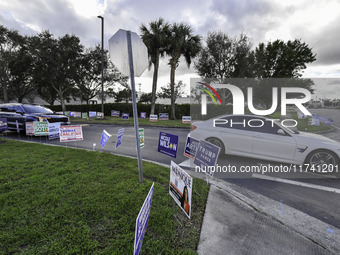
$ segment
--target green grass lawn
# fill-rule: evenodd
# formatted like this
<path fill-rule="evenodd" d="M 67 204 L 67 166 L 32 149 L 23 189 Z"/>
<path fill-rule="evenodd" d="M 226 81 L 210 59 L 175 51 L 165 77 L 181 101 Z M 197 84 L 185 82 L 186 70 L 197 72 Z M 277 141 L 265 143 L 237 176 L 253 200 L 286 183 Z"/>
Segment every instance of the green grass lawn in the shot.
<path fill-rule="evenodd" d="M 126 124 L 133 125 L 134 121 L 132 117 L 129 118 L 129 120 L 124 120 L 119 117 L 117 117 L 105 116 L 105 119 L 89 118 L 89 120 L 80 118 L 76 118 L 72 117 L 70 119 L 71 123 L 75 123 L 79 122 L 84 123 L 95 123 L 116 124 Z M 155 126 L 153 125 L 161 126 L 182 127 L 186 128 L 184 127 L 190 128 L 190 124 L 184 123 L 186 124 L 183 124 L 181 119 L 175 120 L 158 120 L 157 122 L 153 122 L 148 119 L 140 119 L 139 117 L 138 121 L 139 125 L 150 126 Z"/>
<path fill-rule="evenodd" d="M 169 175 L 170 169 L 150 163 L 143 162 L 144 178 L 144 184 L 138 184 L 138 169 L 136 160 L 104 153 L 14 141 L 0 138 L 0 254 L 132 254 L 135 231 L 135 220 L 153 182 L 155 182 L 153 198 L 149 222 L 144 240 L 141 254 L 195 254 L 197 248 L 204 211 L 209 188 L 204 181 L 197 179 L 193 181 L 193 195 L 191 221 L 187 218 L 169 195 Z"/>

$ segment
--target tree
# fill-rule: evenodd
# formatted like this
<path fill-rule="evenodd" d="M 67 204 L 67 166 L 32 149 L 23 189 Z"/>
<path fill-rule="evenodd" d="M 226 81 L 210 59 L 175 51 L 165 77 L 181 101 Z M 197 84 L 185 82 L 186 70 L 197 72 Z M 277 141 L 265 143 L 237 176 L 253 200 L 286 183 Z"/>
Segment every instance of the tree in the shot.
<path fill-rule="evenodd" d="M 33 38 L 31 50 L 34 56 L 34 66 L 33 81 L 36 86 L 41 97 L 52 105 L 56 97 L 61 102 L 62 110 L 66 112 L 65 100 L 68 100 L 76 91 L 75 86 L 80 81 L 81 75 L 79 68 L 84 47 L 80 43 L 79 38 L 74 35 L 66 35 L 57 39 L 55 39 L 51 33 L 47 31 L 44 31 Z"/>
<path fill-rule="evenodd" d="M 79 98 L 89 104 L 89 101 L 97 96 L 101 93 L 101 49 L 98 45 L 93 49 L 87 49 L 83 55 L 79 72 L 81 73 L 79 82 L 77 84 Z M 112 63 L 108 57 L 108 53 L 106 50 L 104 53 L 104 91 L 109 89 L 113 87 L 116 82 L 125 84 L 127 81 L 128 77 L 122 75 Z M 110 92 L 105 94 L 110 96 Z"/>
<path fill-rule="evenodd" d="M 161 87 L 161 92 L 158 92 L 157 95 L 160 98 L 172 98 L 173 95 L 174 99 L 174 102 L 176 102 L 177 98 L 178 98 L 184 94 L 184 92 L 186 85 L 181 81 L 179 81 L 174 87 L 174 93 L 172 93 L 170 84 L 166 84 L 168 85 L 165 87 Z"/>
<path fill-rule="evenodd" d="M 151 114 L 154 114 L 156 97 L 157 85 L 158 76 L 159 64 L 160 57 L 163 57 L 168 44 L 170 24 L 167 21 L 166 23 L 162 17 L 157 20 L 149 23 L 149 29 L 143 23 L 140 28 L 141 33 L 141 37 L 148 49 L 149 61 L 149 70 L 153 64 L 154 69 L 153 76 L 151 106 Z"/>
<path fill-rule="evenodd" d="M 258 47 L 256 47 L 255 52 L 255 62 L 254 66 L 256 77 L 261 78 L 297 78 L 302 76 L 302 71 L 306 68 L 306 64 L 314 62 L 316 60 L 316 56 L 308 46 L 308 45 L 300 40 L 296 39 L 293 41 L 284 42 L 280 40 L 277 40 L 273 42 L 269 42 L 265 45 L 264 43 L 260 43 Z"/>
<path fill-rule="evenodd" d="M 150 93 L 143 93 L 140 98 L 139 102 L 142 103 L 152 103 L 152 92 Z M 155 98 L 157 98 L 156 96 Z"/>
<path fill-rule="evenodd" d="M 193 58 L 198 54 L 201 48 L 201 39 L 199 35 L 194 35 L 191 27 L 183 23 L 173 23 L 170 29 L 171 35 L 166 53 L 170 57 L 169 61 L 170 69 L 170 79 L 171 101 L 171 108 L 170 119 L 176 119 L 175 114 L 175 71 L 179 64 L 179 60 L 181 56 L 183 56 L 189 68 Z"/>
<path fill-rule="evenodd" d="M 20 37 L 20 48 L 16 51 L 11 53 L 11 57 L 8 64 L 8 68 L 11 79 L 10 78 L 9 83 L 8 92 L 20 103 L 22 103 L 24 98 L 31 94 L 35 89 L 35 88 L 31 81 L 31 73 L 33 58 L 30 52 L 28 45 L 28 37 Z"/>
<path fill-rule="evenodd" d="M 5 102 L 9 102 L 10 98 L 8 94 L 8 89 L 12 80 L 9 68 L 9 64 L 13 56 L 20 48 L 21 37 L 16 30 L 9 30 L 0 24 L 0 67 L 1 65 L 0 72 L 0 88 L 3 92 L 2 97 Z"/>
<path fill-rule="evenodd" d="M 206 42 L 206 46 L 201 50 L 195 63 L 195 68 L 200 76 L 207 82 L 221 83 L 219 84 L 228 83 L 229 78 L 246 78 L 253 77 L 252 65 L 253 61 L 253 54 L 251 50 L 251 44 L 248 37 L 244 34 L 242 34 L 238 37 L 231 37 L 222 32 L 210 32 L 207 37 Z M 221 96 L 222 103 L 225 104 L 231 94 L 223 89 L 218 91 Z M 244 88 L 245 84 L 240 83 L 241 80 L 232 79 L 232 83 Z"/>
<path fill-rule="evenodd" d="M 296 87 L 305 88 L 313 92 L 312 85 L 315 83 L 310 79 L 301 79 L 302 73 L 305 68 L 307 63 L 311 63 L 317 59 L 311 48 L 305 43 L 300 40 L 296 39 L 293 41 L 284 42 L 280 40 L 266 43 L 268 44 L 261 43 L 256 47 L 254 55 L 254 72 L 258 82 L 255 87 L 254 95 L 268 107 L 272 100 L 272 87 Z M 290 97 L 297 97 L 300 95 L 290 95 Z M 284 79 L 272 79 L 274 78 L 286 78 Z"/>

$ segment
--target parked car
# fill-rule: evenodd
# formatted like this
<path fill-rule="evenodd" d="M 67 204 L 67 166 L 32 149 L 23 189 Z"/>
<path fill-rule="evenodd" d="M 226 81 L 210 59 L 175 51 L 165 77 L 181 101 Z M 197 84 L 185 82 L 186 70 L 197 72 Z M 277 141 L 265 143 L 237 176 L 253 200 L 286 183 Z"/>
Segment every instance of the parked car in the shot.
<path fill-rule="evenodd" d="M 0 118 L 6 118 L 8 123 L 8 130 L 17 130 L 16 122 L 18 122 L 19 129 L 21 132 L 25 132 L 25 122 L 42 121 L 46 121 L 50 123 L 60 122 L 62 126 L 70 124 L 69 118 L 65 115 L 57 114 L 51 110 L 45 107 L 37 105 L 24 104 L 18 103 L 9 103 L 5 104 L 0 104 Z"/>
<path fill-rule="evenodd" d="M 193 123 L 191 129 L 190 136 L 200 140 L 205 140 L 220 147 L 221 153 L 286 163 L 290 163 L 300 165 L 308 164 L 309 169 L 322 170 L 324 173 L 324 167 L 329 171 L 339 172 L 340 143 L 320 135 L 292 130 L 284 126 L 279 122 L 263 117 L 251 115 L 224 115 L 205 121 Z"/>

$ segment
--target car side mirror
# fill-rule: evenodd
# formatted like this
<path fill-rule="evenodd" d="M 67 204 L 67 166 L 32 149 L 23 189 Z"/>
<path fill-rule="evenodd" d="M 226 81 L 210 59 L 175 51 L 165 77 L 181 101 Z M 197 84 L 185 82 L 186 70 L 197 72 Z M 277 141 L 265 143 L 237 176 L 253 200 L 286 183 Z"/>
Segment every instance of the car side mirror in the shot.
<path fill-rule="evenodd" d="M 286 134 L 283 129 L 278 129 L 276 134 L 279 135 L 285 136 Z"/>

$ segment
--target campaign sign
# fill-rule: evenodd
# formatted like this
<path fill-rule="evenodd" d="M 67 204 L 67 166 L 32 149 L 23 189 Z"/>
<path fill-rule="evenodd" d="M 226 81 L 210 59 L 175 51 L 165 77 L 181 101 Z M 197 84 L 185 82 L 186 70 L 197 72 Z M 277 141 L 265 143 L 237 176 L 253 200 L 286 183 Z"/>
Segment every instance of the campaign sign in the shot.
<path fill-rule="evenodd" d="M 111 136 L 106 130 L 103 130 L 100 143 L 101 143 L 102 148 L 104 148 L 104 147 Z"/>
<path fill-rule="evenodd" d="M 210 172 L 209 166 L 215 166 L 218 156 L 220 152 L 220 147 L 219 147 L 208 142 L 207 141 L 201 140 L 199 143 L 197 152 L 196 153 L 194 160 L 194 164 L 200 167 L 203 172 L 205 172 L 211 176 L 213 176 L 214 172 Z M 205 170 L 205 171 L 202 170 L 206 169 Z"/>
<path fill-rule="evenodd" d="M 127 120 L 129 119 L 129 113 L 122 113 L 122 119 Z"/>
<path fill-rule="evenodd" d="M 118 111 L 112 110 L 111 112 L 111 116 L 115 117 L 119 117 L 120 115 L 120 111 Z"/>
<path fill-rule="evenodd" d="M 49 140 L 54 139 L 58 139 L 59 137 L 59 133 L 60 123 L 49 123 L 48 126 L 48 132 Z"/>
<path fill-rule="evenodd" d="M 97 112 L 97 119 L 104 119 L 104 113 L 100 112 Z"/>
<path fill-rule="evenodd" d="M 156 115 L 150 115 L 149 120 L 152 121 L 157 122 L 158 118 L 158 116 Z"/>
<path fill-rule="evenodd" d="M 68 116 L 73 117 L 75 117 L 75 112 L 70 111 L 68 115 Z"/>
<path fill-rule="evenodd" d="M 176 135 L 171 134 L 163 132 L 160 132 L 159 137 L 158 148 L 158 152 L 160 152 L 169 156 L 176 158 L 177 154 L 178 142 L 178 136 Z"/>
<path fill-rule="evenodd" d="M 27 136 L 32 135 L 34 135 L 34 123 L 32 122 L 26 122 L 25 124 L 26 134 Z"/>
<path fill-rule="evenodd" d="M 191 123 L 191 116 L 182 116 L 182 123 Z"/>
<path fill-rule="evenodd" d="M 323 117 L 313 114 L 313 118 L 320 120 L 318 121 L 320 122 L 324 124 L 324 125 L 328 125 L 328 126 L 332 125 L 333 121 L 334 123 L 333 119 L 329 118 Z"/>
<path fill-rule="evenodd" d="M 33 122 L 34 130 L 34 135 L 37 136 L 43 136 L 48 135 L 48 122 L 41 122 L 35 121 Z"/>
<path fill-rule="evenodd" d="M 320 125 L 320 121 L 319 118 L 318 118 L 312 117 L 314 118 L 309 118 L 308 121 L 308 125 L 312 125 L 319 126 Z"/>
<path fill-rule="evenodd" d="M 168 114 L 169 113 L 159 113 L 159 120 L 168 120 L 169 119 Z"/>
<path fill-rule="evenodd" d="M 0 118 L 0 132 L 4 131 L 8 129 L 8 125 L 7 120 L 6 118 Z"/>
<path fill-rule="evenodd" d="M 73 114 L 73 117 L 78 118 L 80 118 L 82 116 L 81 113 L 82 112 L 73 112 L 74 116 Z"/>
<path fill-rule="evenodd" d="M 185 142 L 184 156 L 194 159 L 198 148 L 199 142 L 199 140 L 192 138 L 188 136 L 187 139 L 186 144 Z"/>
<path fill-rule="evenodd" d="M 89 117 L 96 117 L 97 116 L 97 112 L 91 111 L 89 113 Z"/>
<path fill-rule="evenodd" d="M 192 192 L 192 188 L 193 180 L 191 176 L 179 166 L 171 160 L 170 174 L 170 178 L 169 193 L 171 196 L 175 201 L 180 208 L 185 212 L 186 216 L 190 219 L 191 213 Z"/>
<path fill-rule="evenodd" d="M 140 148 L 144 148 L 144 128 L 139 128 L 139 136 L 140 144 Z"/>
<path fill-rule="evenodd" d="M 146 119 L 146 117 L 147 113 L 145 112 L 140 112 L 140 118 L 142 119 Z"/>
<path fill-rule="evenodd" d="M 80 125 L 68 125 L 64 126 L 60 126 L 60 142 L 64 142 L 73 141 L 83 140 L 82 126 Z"/>
<path fill-rule="evenodd" d="M 153 183 L 146 198 L 138 215 L 136 219 L 136 228 L 135 232 L 134 249 L 134 255 L 138 255 L 140 252 L 142 246 L 143 238 L 145 234 L 148 223 L 149 216 L 151 208 L 152 199 L 154 186 L 154 183 Z"/>
<path fill-rule="evenodd" d="M 123 128 L 119 130 L 118 131 L 117 140 L 116 144 L 116 148 L 118 148 L 122 143 L 122 139 L 124 132 L 124 128 Z"/>
<path fill-rule="evenodd" d="M 87 112 L 83 113 L 82 114 L 82 118 L 87 119 L 88 117 L 88 116 Z"/>

